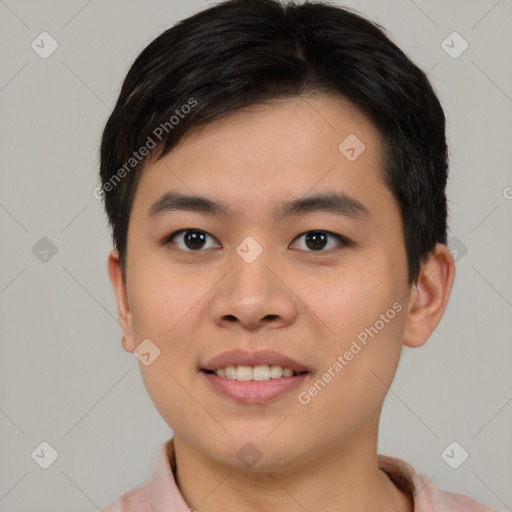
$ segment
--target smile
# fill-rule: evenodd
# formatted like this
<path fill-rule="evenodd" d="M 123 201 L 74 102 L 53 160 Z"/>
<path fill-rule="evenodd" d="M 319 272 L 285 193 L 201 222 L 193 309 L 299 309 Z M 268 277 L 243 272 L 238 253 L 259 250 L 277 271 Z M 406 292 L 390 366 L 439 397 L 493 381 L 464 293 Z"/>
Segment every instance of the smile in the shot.
<path fill-rule="evenodd" d="M 208 371 L 208 373 L 214 373 L 216 376 L 233 380 L 244 381 L 267 381 L 271 379 L 276 379 L 295 376 L 305 372 L 296 372 L 289 368 L 284 368 L 278 365 L 268 365 L 265 364 L 252 367 L 244 365 L 229 366 L 212 371 Z"/>

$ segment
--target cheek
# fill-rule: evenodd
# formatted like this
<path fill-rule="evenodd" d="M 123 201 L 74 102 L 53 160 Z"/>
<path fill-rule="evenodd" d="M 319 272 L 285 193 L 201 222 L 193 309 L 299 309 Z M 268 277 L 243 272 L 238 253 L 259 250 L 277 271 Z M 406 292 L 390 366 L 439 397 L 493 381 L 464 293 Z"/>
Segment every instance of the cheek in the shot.
<path fill-rule="evenodd" d="M 390 385 L 400 357 L 406 317 L 406 307 L 402 290 L 390 270 L 373 272 L 369 268 L 364 272 L 358 270 L 330 276 L 328 292 L 306 281 L 303 290 L 307 305 L 324 324 L 328 326 L 327 335 L 317 339 L 322 357 L 324 367 L 321 371 L 331 370 L 336 376 L 329 385 L 330 392 L 325 394 L 324 399 L 328 400 L 339 401 L 341 396 L 350 390 L 349 394 L 342 399 L 357 407 L 357 400 L 352 401 L 351 397 L 382 397 L 386 391 L 386 384 Z M 331 379 L 325 373 L 325 380 Z M 372 269 L 378 269 L 377 265 Z"/>
<path fill-rule="evenodd" d="M 379 315 L 385 313 L 399 297 L 399 290 L 390 277 L 390 269 L 384 269 L 380 266 L 361 259 L 361 261 L 326 275 L 300 276 L 300 297 L 313 313 L 328 326 L 332 340 L 336 339 L 340 343 L 349 341 L 363 329 L 379 319 Z"/>
<path fill-rule="evenodd" d="M 185 376 L 180 365 L 172 365 L 167 357 L 163 354 L 149 366 L 145 366 L 139 363 L 142 378 L 147 392 L 157 411 L 164 420 L 173 430 L 185 432 L 190 429 L 190 424 L 204 422 L 204 411 L 188 391 L 185 382 Z"/>
<path fill-rule="evenodd" d="M 172 428 L 180 429 L 180 418 L 187 418 L 182 428 L 186 429 L 186 424 L 201 416 L 201 411 L 186 390 L 191 376 L 197 369 L 193 351 L 197 344 L 196 316 L 201 304 L 201 299 L 209 288 L 206 276 L 192 276 L 177 272 L 173 269 L 147 264 L 138 267 L 134 265 L 130 292 L 134 334 L 137 344 L 146 339 L 150 339 L 158 348 L 160 354 L 148 367 L 139 361 L 139 368 L 146 389 L 160 415 Z"/>
<path fill-rule="evenodd" d="M 186 322 L 187 316 L 196 307 L 200 307 L 201 300 L 212 286 L 211 275 L 170 266 L 148 261 L 138 267 L 134 265 L 131 284 L 129 292 L 131 299 L 130 303 L 135 331 L 138 336 L 153 337 L 167 343 L 168 339 L 172 340 L 174 333 L 180 330 L 181 324 Z"/>
<path fill-rule="evenodd" d="M 316 417 L 321 425 L 326 438 L 337 438 L 340 434 L 340 425 L 344 425 L 346 436 L 357 436 L 362 428 L 370 423 L 378 414 L 394 377 L 401 353 L 401 341 L 404 323 L 404 310 L 396 315 L 396 310 L 384 308 L 382 312 L 392 311 L 387 318 L 388 324 L 371 314 L 359 313 L 358 320 L 343 317 L 335 326 L 341 335 L 332 341 L 321 340 L 321 350 L 324 354 L 324 365 L 308 386 L 299 391 L 303 393 L 298 396 L 299 409 L 305 417 Z M 342 328 L 351 331 L 352 335 L 344 334 Z M 374 309 L 373 305 L 369 303 L 369 309 Z"/>

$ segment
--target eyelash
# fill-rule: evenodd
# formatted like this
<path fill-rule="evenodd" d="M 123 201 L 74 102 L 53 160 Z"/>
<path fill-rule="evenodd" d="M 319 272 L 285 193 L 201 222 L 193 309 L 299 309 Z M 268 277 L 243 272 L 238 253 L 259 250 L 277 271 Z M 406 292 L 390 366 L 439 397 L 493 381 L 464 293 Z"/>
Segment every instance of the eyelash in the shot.
<path fill-rule="evenodd" d="M 317 230 L 309 230 L 298 235 L 294 240 L 294 241 L 309 233 L 316 232 L 324 233 L 328 236 L 335 238 L 339 242 L 342 247 L 347 247 L 353 244 L 351 241 L 344 237 L 335 233 L 328 231 L 319 229 Z M 176 236 L 190 232 L 194 232 L 203 233 L 213 238 L 213 236 L 206 232 L 202 230 L 193 228 L 188 228 L 176 231 L 168 235 L 163 241 L 163 245 L 169 245 Z M 309 250 L 305 250 L 305 252 L 317 253 L 328 252 L 332 251 L 334 249 L 323 250 L 325 249 L 321 249 L 317 251 Z M 186 252 L 204 252 L 205 249 L 192 250 L 188 248 L 184 249 L 178 248 Z"/>

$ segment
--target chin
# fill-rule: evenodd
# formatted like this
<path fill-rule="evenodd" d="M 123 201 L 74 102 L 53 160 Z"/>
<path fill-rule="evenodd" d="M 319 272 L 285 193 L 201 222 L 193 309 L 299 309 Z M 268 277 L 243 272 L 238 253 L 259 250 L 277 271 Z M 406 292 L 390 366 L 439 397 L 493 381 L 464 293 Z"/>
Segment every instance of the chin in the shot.
<path fill-rule="evenodd" d="M 254 435 L 248 432 L 245 436 L 238 433 L 232 436 L 223 435 L 221 439 L 212 439 L 212 444 L 202 451 L 206 455 L 220 463 L 233 468 L 259 473 L 277 471 L 293 466 L 298 455 L 296 442 L 297 436 L 279 436 L 274 433 L 268 436 L 272 429 L 265 429 L 265 434 Z"/>

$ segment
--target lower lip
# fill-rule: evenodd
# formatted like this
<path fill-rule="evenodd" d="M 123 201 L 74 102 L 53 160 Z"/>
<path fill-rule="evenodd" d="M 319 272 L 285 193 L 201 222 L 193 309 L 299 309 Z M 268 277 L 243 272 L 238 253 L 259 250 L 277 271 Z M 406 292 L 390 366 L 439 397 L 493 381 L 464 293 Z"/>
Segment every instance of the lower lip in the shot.
<path fill-rule="evenodd" d="M 270 379 L 266 381 L 240 381 L 223 377 L 218 377 L 217 375 L 201 371 L 213 388 L 223 395 L 231 398 L 240 403 L 248 404 L 265 403 L 270 402 L 290 390 L 300 386 L 308 375 L 308 373 L 306 373 L 291 377 L 282 377 L 278 379 Z"/>

